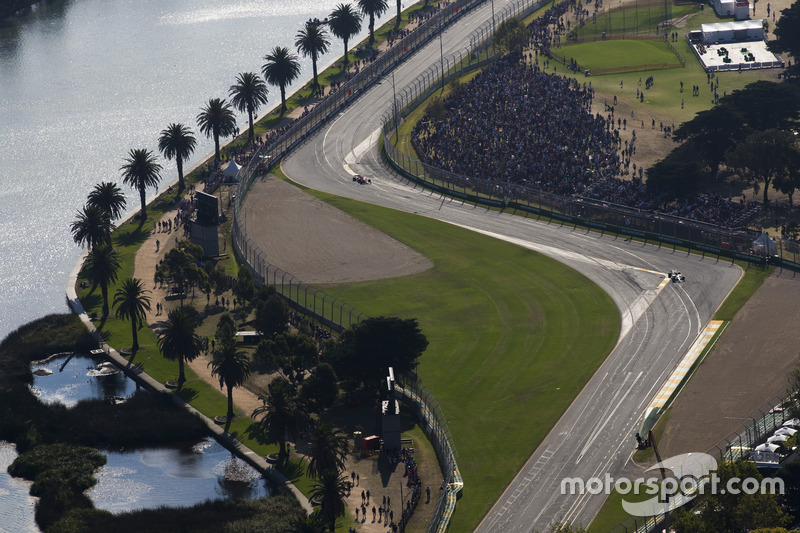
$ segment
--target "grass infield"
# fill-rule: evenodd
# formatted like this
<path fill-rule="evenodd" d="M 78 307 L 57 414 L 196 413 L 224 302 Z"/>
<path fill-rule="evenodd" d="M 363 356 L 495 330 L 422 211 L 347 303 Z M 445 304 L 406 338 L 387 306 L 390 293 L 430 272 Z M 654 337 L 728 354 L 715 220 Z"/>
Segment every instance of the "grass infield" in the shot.
<path fill-rule="evenodd" d="M 604 68 L 612 68 L 629 67 L 640 65 L 675 64 L 679 66 L 679 61 L 663 40 L 610 40 L 604 41 L 581 43 L 564 46 L 556 53 L 575 60 L 583 67 L 590 70 Z"/>
<path fill-rule="evenodd" d="M 373 316 L 388 315 L 417 318 L 430 343 L 418 370 L 439 401 L 448 420 L 459 456 L 458 462 L 466 485 L 451 524 L 451 531 L 466 531 L 474 529 L 613 347 L 619 333 L 620 315 L 609 296 L 584 276 L 543 255 L 492 238 L 434 220 L 316 192 L 316 196 L 420 251 L 436 265 L 426 272 L 407 277 L 356 284 L 325 287 L 326 291 Z"/>

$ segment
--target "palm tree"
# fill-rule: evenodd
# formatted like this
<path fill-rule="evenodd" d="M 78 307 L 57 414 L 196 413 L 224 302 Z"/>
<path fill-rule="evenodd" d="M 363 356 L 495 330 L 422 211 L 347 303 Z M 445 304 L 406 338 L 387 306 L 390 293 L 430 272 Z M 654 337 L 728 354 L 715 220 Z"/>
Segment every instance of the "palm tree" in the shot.
<path fill-rule="evenodd" d="M 226 421 L 229 424 L 233 418 L 233 400 L 232 391 L 234 387 L 241 386 L 250 375 L 250 362 L 246 353 L 237 349 L 236 343 L 232 339 L 218 345 L 214 351 L 213 360 L 207 364 L 212 367 L 212 376 L 219 377 L 220 389 L 224 384 L 227 388 L 227 396 L 228 400 L 227 415 Z"/>
<path fill-rule="evenodd" d="M 319 479 L 319 482 L 312 485 L 310 501 L 320 506 L 323 517 L 328 521 L 331 532 L 335 531 L 335 524 L 337 517 L 345 515 L 345 505 L 348 489 L 348 484 L 346 479 L 338 470 L 328 470 L 323 473 Z"/>
<path fill-rule="evenodd" d="M 258 393 L 258 398 L 262 401 L 263 405 L 254 410 L 251 416 L 255 418 L 262 416 L 258 423 L 261 428 L 266 434 L 270 441 L 277 441 L 280 447 L 279 456 L 279 462 L 283 462 L 287 456 L 286 447 L 287 434 L 293 437 L 297 434 L 301 425 L 305 419 L 305 414 L 300 406 L 296 388 L 285 378 L 281 376 L 274 379 L 268 386 L 267 392 Z"/>
<path fill-rule="evenodd" d="M 113 304 L 116 309 L 116 316 L 122 319 L 131 321 L 133 343 L 131 348 L 134 353 L 139 348 L 137 330 L 143 324 L 146 317 L 146 312 L 150 310 L 150 302 L 149 291 L 145 289 L 142 281 L 136 278 L 126 278 L 117 290 L 114 297 Z"/>
<path fill-rule="evenodd" d="M 265 82 L 255 73 L 248 72 L 238 74 L 235 84 L 230 87 L 229 93 L 232 105 L 241 112 L 247 112 L 249 121 L 249 141 L 251 144 L 254 140 L 253 115 L 262 104 L 266 104 L 268 100 L 268 90 Z"/>
<path fill-rule="evenodd" d="M 74 240 L 79 246 L 85 246 L 92 248 L 97 245 L 105 243 L 110 243 L 111 239 L 110 235 L 114 227 L 107 213 L 98 207 L 91 205 L 85 205 L 76 215 L 76 219 L 72 224 L 70 229 Z"/>
<path fill-rule="evenodd" d="M 141 221 L 143 222 L 147 219 L 145 196 L 147 187 L 157 187 L 160 180 L 160 175 L 161 165 L 156 162 L 155 157 L 151 150 L 145 149 L 131 149 L 125 164 L 120 169 L 123 175 L 123 182 L 138 190 L 140 198 L 141 208 Z"/>
<path fill-rule="evenodd" d="M 358 5 L 364 15 L 369 17 L 369 43 L 371 46 L 374 42 L 374 26 L 375 18 L 381 16 L 388 8 L 388 0 L 358 0 Z"/>
<path fill-rule="evenodd" d="M 344 46 L 344 61 L 345 67 L 348 63 L 348 43 L 349 39 L 357 34 L 361 29 L 361 22 L 362 18 L 358 11 L 353 8 L 352 4 L 345 4 L 341 3 L 330 13 L 328 24 L 333 35 L 343 40 Z"/>
<path fill-rule="evenodd" d="M 219 140 L 220 136 L 228 136 L 234 134 L 236 125 L 235 116 L 230 105 L 223 99 L 215 98 L 217 99 L 210 99 L 197 118 L 198 125 L 201 131 L 208 137 L 213 137 L 215 144 L 215 162 L 220 162 L 220 151 Z"/>
<path fill-rule="evenodd" d="M 306 515 L 303 513 L 298 515 L 292 520 L 291 529 L 292 533 L 324 533 L 327 529 L 323 522 L 320 519 L 319 513 L 315 513 L 311 515 Z"/>
<path fill-rule="evenodd" d="M 334 470 L 338 472 L 344 469 L 347 452 L 347 441 L 345 436 L 337 433 L 334 427 L 327 423 L 323 422 L 318 422 L 315 427 L 311 436 L 311 445 L 310 458 L 307 470 L 309 475 L 318 479 L 328 470 Z"/>
<path fill-rule="evenodd" d="M 399 27 L 401 20 L 401 0 L 396 0 L 396 6 L 397 14 L 395 24 L 395 29 L 399 28 Z"/>
<path fill-rule="evenodd" d="M 127 203 L 126 199 L 119 186 L 112 182 L 101 182 L 95 186 L 88 196 L 87 205 L 96 207 L 107 213 L 111 222 L 120 218 L 125 208 Z"/>
<path fill-rule="evenodd" d="M 327 52 L 330 43 L 327 37 L 327 33 L 318 24 L 311 22 L 307 22 L 304 28 L 297 33 L 295 44 L 298 51 L 305 57 L 311 57 L 313 74 L 313 87 L 319 87 L 317 76 L 317 61 L 319 54 Z"/>
<path fill-rule="evenodd" d="M 103 300 L 102 313 L 103 318 L 107 317 L 109 312 L 108 297 L 108 286 L 116 281 L 120 264 L 117 252 L 107 242 L 93 247 L 87 258 L 85 268 L 88 279 L 95 285 L 100 285 Z"/>
<path fill-rule="evenodd" d="M 297 56 L 291 53 L 288 48 L 277 46 L 268 54 L 263 58 L 266 62 L 262 67 L 262 73 L 266 81 L 271 85 L 280 87 L 281 97 L 281 115 L 287 111 L 285 91 L 287 86 L 299 76 L 300 72 L 300 64 Z"/>
<path fill-rule="evenodd" d="M 196 143 L 196 139 L 191 129 L 180 123 L 171 123 L 168 127 L 161 132 L 158 141 L 158 147 L 162 154 L 169 160 L 175 159 L 178 173 L 178 182 L 179 190 L 183 190 L 185 186 L 183 172 L 183 162 L 189 158 L 195 149 Z"/>
<path fill-rule="evenodd" d="M 186 306 L 181 306 L 169 312 L 167 321 L 163 324 L 158 333 L 158 345 L 164 357 L 172 361 L 177 360 L 179 365 L 179 375 L 178 382 L 179 388 L 185 381 L 184 362 L 190 362 L 199 356 L 203 346 L 202 338 L 194 332 L 201 322 L 198 312 L 194 308 Z"/>

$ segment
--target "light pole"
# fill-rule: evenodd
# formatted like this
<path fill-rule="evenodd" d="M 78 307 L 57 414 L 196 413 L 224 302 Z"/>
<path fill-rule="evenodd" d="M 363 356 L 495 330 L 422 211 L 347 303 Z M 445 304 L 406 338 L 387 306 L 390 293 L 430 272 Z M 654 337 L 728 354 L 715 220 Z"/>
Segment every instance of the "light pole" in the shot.
<path fill-rule="evenodd" d="M 440 16 L 439 23 L 439 30 L 440 52 L 441 71 L 442 89 L 443 94 L 445 83 L 445 78 L 443 58 L 443 54 L 442 31 L 442 22 Z"/>
<path fill-rule="evenodd" d="M 398 113 L 397 106 L 395 85 L 394 72 L 392 72 L 392 78 L 393 100 L 394 119 L 395 133 L 395 146 L 397 146 L 398 138 Z"/>

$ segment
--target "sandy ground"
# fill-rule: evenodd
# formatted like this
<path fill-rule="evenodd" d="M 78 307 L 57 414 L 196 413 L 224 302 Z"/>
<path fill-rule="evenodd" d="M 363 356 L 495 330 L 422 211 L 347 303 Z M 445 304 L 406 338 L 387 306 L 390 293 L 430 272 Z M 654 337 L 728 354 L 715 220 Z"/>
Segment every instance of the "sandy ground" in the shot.
<path fill-rule="evenodd" d="M 712 449 L 721 439 L 743 428 L 746 419 L 764 404 L 776 405 L 776 397 L 786 393 L 788 373 L 800 363 L 800 350 L 797 343 L 796 318 L 800 310 L 800 275 L 784 270 L 766 279 L 763 285 L 738 313 L 669 410 L 670 415 L 665 431 L 658 444 L 662 457 L 691 452 L 705 452 Z"/>
<path fill-rule="evenodd" d="M 411 248 L 303 192 L 295 186 L 273 177 L 254 182 L 250 190 L 245 215 L 245 230 L 264 252 L 269 262 L 305 282 L 315 284 L 358 282 L 404 276 L 427 270 L 433 263 Z M 354 183 L 353 187 L 367 187 L 370 185 L 359 185 Z"/>

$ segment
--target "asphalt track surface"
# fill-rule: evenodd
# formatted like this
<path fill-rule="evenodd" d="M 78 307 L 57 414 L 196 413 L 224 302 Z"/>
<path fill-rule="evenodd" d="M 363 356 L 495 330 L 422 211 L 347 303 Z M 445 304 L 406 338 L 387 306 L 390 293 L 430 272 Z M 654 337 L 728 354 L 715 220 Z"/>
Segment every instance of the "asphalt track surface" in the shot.
<path fill-rule="evenodd" d="M 477 527 L 478 532 L 546 531 L 551 522 L 567 520 L 588 525 L 602 505 L 606 495 L 561 494 L 561 480 L 567 477 L 588 478 L 621 475 L 635 445 L 634 435 L 640 428 L 647 405 L 743 273 L 729 262 L 645 244 L 608 234 L 602 235 L 521 216 L 473 207 L 414 186 L 396 174 L 383 161 L 376 145 L 382 112 L 391 107 L 392 85 L 387 77 L 313 135 L 282 162 L 283 170 L 290 178 L 305 186 L 362 201 L 426 216 L 482 232 L 546 254 L 588 276 L 612 297 L 622 315 L 622 329 L 617 346 Z M 464 16 L 460 22 L 445 31 L 442 40 L 445 55 L 468 44 L 470 31 L 491 17 L 490 5 L 485 5 Z M 439 58 L 440 46 L 438 37 L 395 70 L 395 84 L 400 89 Z M 674 268 L 686 275 L 686 284 L 661 284 L 667 271 Z M 371 178 L 372 184 L 363 186 L 352 181 L 352 172 Z M 498 0 L 495 11 L 505 4 Z M 256 240 L 267 237 L 249 235 Z"/>

